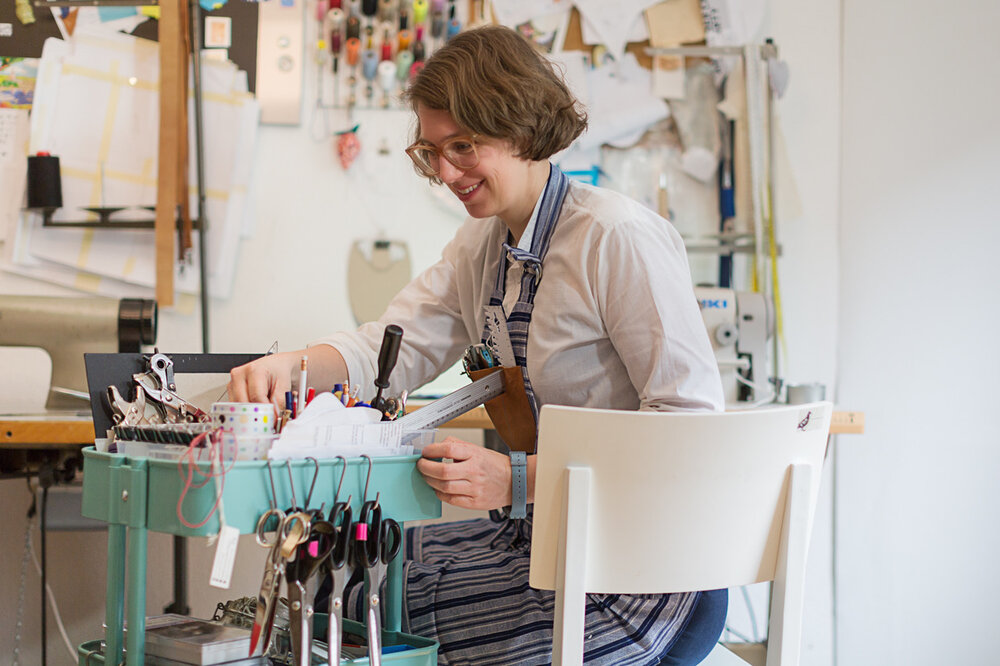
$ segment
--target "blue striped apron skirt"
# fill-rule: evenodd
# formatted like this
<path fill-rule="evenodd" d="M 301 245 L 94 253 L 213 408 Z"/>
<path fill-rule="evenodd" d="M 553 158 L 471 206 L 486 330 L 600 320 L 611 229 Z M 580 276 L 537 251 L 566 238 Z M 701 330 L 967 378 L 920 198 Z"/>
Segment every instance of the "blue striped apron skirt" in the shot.
<path fill-rule="evenodd" d="M 439 664 L 450 666 L 522 666 L 550 664 L 555 598 L 554 592 L 529 587 L 531 506 L 526 519 L 485 519 L 411 527 L 405 533 L 404 631 L 440 642 Z M 640 595 L 587 594 L 585 617 L 585 663 L 622 666 L 658 664 L 685 627 L 698 600 L 700 592 Z M 568 178 L 553 164 L 540 207 L 530 253 L 505 244 L 490 307 L 502 306 L 507 259 L 524 262 L 520 298 L 506 319 L 517 365 L 521 366 L 532 408 L 536 408 L 526 370 L 527 332 L 543 259 L 568 187 Z M 347 591 L 345 614 L 355 620 L 364 621 L 363 585 L 356 585 Z M 483 330 L 483 341 L 488 343 L 497 331 Z M 627 544 L 623 544 L 623 566 L 627 566 Z"/>

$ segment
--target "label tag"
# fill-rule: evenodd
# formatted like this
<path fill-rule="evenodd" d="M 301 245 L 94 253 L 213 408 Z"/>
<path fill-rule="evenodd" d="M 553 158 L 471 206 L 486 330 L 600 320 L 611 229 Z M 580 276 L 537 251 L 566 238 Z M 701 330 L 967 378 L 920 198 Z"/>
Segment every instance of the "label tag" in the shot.
<path fill-rule="evenodd" d="M 239 530 L 235 527 L 228 525 L 223 525 L 219 532 L 217 546 L 210 578 L 210 585 L 224 589 L 229 589 L 236 555 L 239 537 Z"/>

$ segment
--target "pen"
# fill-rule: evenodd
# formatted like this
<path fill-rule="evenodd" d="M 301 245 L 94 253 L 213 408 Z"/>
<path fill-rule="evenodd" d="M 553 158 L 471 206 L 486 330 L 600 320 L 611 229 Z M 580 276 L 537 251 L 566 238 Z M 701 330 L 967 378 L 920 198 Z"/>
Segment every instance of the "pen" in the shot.
<path fill-rule="evenodd" d="M 306 402 L 306 406 L 307 405 L 312 401 L 315 396 L 315 389 L 312 387 L 310 387 L 307 392 Z"/>
<path fill-rule="evenodd" d="M 307 383 L 307 356 L 303 355 L 301 359 L 299 385 L 299 400 L 296 405 L 299 413 L 304 409 L 308 386 Z"/>

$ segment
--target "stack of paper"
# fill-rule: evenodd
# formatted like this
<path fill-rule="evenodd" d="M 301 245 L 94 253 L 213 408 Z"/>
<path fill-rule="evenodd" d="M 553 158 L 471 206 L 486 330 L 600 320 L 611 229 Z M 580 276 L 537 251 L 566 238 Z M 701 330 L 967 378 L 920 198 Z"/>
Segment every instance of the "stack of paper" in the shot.
<path fill-rule="evenodd" d="M 405 432 L 400 422 L 383 422 L 379 411 L 371 408 L 357 407 L 346 408 L 333 393 L 323 392 L 315 397 L 296 419 L 289 421 L 269 451 L 270 459 L 332 458 L 336 456 L 355 457 L 366 455 L 373 457 L 400 455 L 409 455 L 420 449 L 425 442 L 425 431 Z"/>
<path fill-rule="evenodd" d="M 31 120 L 30 152 L 46 151 L 61 158 L 63 205 L 54 219 L 76 221 L 97 217 L 80 209 L 84 206 L 129 206 L 111 219 L 153 219 L 153 213 L 140 207 L 155 205 L 157 180 L 159 56 L 157 43 L 127 35 L 78 29 L 71 40 L 47 40 L 40 60 Z M 211 294 L 224 298 L 230 293 L 238 248 L 246 217 L 246 197 L 257 130 L 258 107 L 248 91 L 247 76 L 232 63 L 202 59 L 204 166 Z M 147 295 L 155 284 L 154 235 L 149 231 L 42 228 L 40 214 L 23 213 L 5 248 L 4 267 L 15 272 L 108 296 Z M 193 100 L 189 101 L 191 212 L 197 211 L 195 130 Z M 199 282 L 196 254 L 190 266 L 179 267 L 175 282 L 181 291 L 197 293 Z"/>

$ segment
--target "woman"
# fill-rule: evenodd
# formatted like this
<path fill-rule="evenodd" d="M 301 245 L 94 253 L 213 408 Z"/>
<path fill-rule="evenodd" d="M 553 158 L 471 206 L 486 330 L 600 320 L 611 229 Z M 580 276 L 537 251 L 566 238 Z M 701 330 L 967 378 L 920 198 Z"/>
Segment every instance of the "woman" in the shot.
<path fill-rule="evenodd" d="M 392 379 L 393 393 L 417 388 L 451 366 L 471 343 L 487 343 L 495 355 L 521 367 L 528 397 L 535 409 L 546 403 L 619 409 L 720 410 L 724 403 L 717 367 L 693 293 L 684 247 L 676 231 L 663 219 L 619 194 L 570 181 L 547 159 L 568 146 L 586 128 L 586 118 L 549 64 L 516 32 L 492 26 L 459 34 L 429 60 L 406 93 L 418 120 L 415 143 L 407 150 L 419 174 L 448 187 L 464 204 L 470 217 L 443 251 L 442 259 L 403 288 L 380 320 L 318 341 L 308 349 L 311 384 L 326 388 L 349 378 L 351 384 L 372 387 L 384 325 L 395 322 L 406 330 Z M 528 587 L 531 509 L 524 518 L 469 521 L 408 530 L 406 540 L 405 630 L 440 641 L 440 664 L 536 664 L 549 663 L 554 595 Z M 627 664 L 686 663 L 707 653 L 719 635 L 725 615 L 725 591 L 663 595 L 590 595 L 587 602 L 587 663 Z M 512 505 L 512 484 L 525 476 L 507 455 L 450 438 L 427 447 L 417 467 L 442 501 L 467 509 L 494 510 Z M 233 370 L 229 390 L 232 400 L 277 401 L 288 389 L 302 351 L 274 355 Z M 532 503 L 535 456 L 526 457 L 527 504 Z M 356 588 L 349 600 L 349 612 L 361 616 L 361 595 Z"/>

